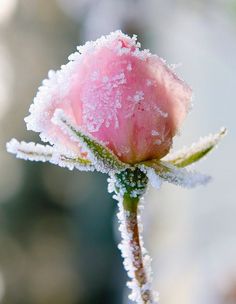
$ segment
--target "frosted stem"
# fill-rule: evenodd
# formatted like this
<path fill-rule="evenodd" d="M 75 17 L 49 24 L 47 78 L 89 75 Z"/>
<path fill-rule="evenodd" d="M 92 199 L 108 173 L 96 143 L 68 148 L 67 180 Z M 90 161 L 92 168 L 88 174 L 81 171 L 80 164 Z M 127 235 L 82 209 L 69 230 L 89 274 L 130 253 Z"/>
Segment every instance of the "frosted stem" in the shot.
<path fill-rule="evenodd" d="M 124 265 L 129 277 L 131 278 L 131 282 L 126 283 L 131 288 L 132 292 L 129 298 L 139 304 L 153 304 L 158 302 L 154 300 L 153 295 L 151 288 L 151 280 L 150 257 L 148 256 L 146 251 L 143 247 L 143 243 L 142 238 L 140 235 L 140 225 L 139 218 L 140 218 L 138 210 L 139 198 L 131 198 L 126 196 L 123 198 L 119 196 L 119 210 L 118 217 L 120 222 L 120 226 L 119 230 L 121 231 L 122 240 L 119 248 L 121 252 L 124 259 Z"/>

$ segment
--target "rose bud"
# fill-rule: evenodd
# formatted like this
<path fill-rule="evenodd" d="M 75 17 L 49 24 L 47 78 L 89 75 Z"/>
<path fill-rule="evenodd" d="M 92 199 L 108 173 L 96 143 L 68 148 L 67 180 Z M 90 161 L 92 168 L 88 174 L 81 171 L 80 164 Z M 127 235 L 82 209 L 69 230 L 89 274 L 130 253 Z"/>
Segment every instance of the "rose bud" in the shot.
<path fill-rule="evenodd" d="M 119 31 L 117 31 L 95 41 L 88 42 L 69 57 L 69 63 L 61 67 L 59 71 L 49 71 L 49 79 L 44 81 L 30 109 L 30 114 L 26 119 L 28 129 L 40 132 L 42 139 L 58 146 L 62 145 L 80 153 L 78 145 L 65 135 L 59 127 L 53 124 L 51 120 L 56 109 L 62 109 L 74 124 L 104 143 L 121 161 L 132 164 L 149 159 L 160 159 L 168 153 L 172 144 L 172 140 L 186 115 L 189 108 L 192 93 L 190 87 L 177 77 L 175 73 L 167 66 L 163 60 L 156 55 L 152 55 L 148 50 L 140 50 L 140 45 L 136 40 L 135 35 L 131 38 Z"/>

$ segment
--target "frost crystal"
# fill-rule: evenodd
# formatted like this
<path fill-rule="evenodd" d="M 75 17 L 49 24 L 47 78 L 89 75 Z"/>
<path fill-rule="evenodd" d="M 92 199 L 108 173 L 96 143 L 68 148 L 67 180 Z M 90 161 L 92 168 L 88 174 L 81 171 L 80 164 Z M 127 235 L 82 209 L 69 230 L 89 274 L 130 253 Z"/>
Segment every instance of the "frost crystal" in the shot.
<path fill-rule="evenodd" d="M 127 99 L 130 103 L 129 107 L 128 108 L 127 115 L 126 113 L 125 118 L 127 118 L 131 117 L 134 113 L 137 105 L 143 100 L 144 100 L 144 92 L 142 91 L 136 91 L 134 95 L 132 96 L 128 96 Z"/>
<path fill-rule="evenodd" d="M 125 74 L 122 72 L 110 78 L 108 76 L 104 76 L 101 83 L 91 83 L 90 87 L 86 95 L 82 95 L 81 99 L 83 106 L 83 121 L 86 126 L 87 124 L 88 131 L 92 133 L 98 131 L 103 124 L 108 128 L 113 122 L 115 128 L 119 128 L 119 122 L 117 112 L 121 107 L 122 101 L 122 97 L 121 90 L 118 88 L 126 83 Z"/>
<path fill-rule="evenodd" d="M 75 155 L 71 153 L 63 154 L 60 150 L 48 145 L 45 146 L 40 144 L 36 144 L 32 142 L 28 143 L 23 141 L 19 143 L 16 139 L 12 139 L 7 145 L 7 150 L 9 153 L 16 154 L 16 157 L 21 159 L 33 161 L 48 162 L 57 165 L 61 167 L 65 167 L 71 170 L 75 168 L 82 171 L 94 171 L 94 167 L 89 160 L 80 158 Z"/>
<path fill-rule="evenodd" d="M 153 186 L 159 189 L 161 184 L 159 180 L 166 181 L 173 184 L 187 188 L 191 188 L 195 187 L 199 185 L 204 185 L 210 181 L 212 177 L 196 172 L 192 171 L 188 171 L 184 168 L 178 168 L 169 163 L 162 161 L 156 161 L 154 160 L 152 161 L 143 162 L 139 167 L 142 171 L 146 173 L 152 185 Z"/>
<path fill-rule="evenodd" d="M 158 174 L 156 174 L 155 170 L 152 168 L 144 168 L 145 171 L 147 175 L 148 179 L 150 183 L 154 188 L 158 189 L 160 188 L 162 184 L 162 180 Z"/>
<path fill-rule="evenodd" d="M 147 178 L 145 174 L 137 168 L 130 168 L 115 174 L 110 174 L 108 181 L 108 191 L 117 193 L 112 197 L 118 201 L 119 211 L 117 215 L 120 225 L 119 229 L 121 233 L 122 240 L 118 247 L 121 251 L 122 256 L 124 259 L 124 266 L 131 281 L 126 284 L 132 291 L 129 297 L 131 300 L 141 304 L 145 303 L 150 304 L 158 303 L 158 300 L 153 298 L 152 289 L 152 283 L 151 260 L 143 244 L 143 239 L 141 235 L 143 229 L 140 216 L 140 210 L 143 209 L 140 198 L 145 191 L 147 182 Z"/>
<path fill-rule="evenodd" d="M 131 281 L 127 282 L 127 286 L 131 289 L 131 293 L 129 296 L 129 298 L 139 304 L 143 304 L 143 297 L 147 294 L 151 292 L 152 288 L 152 278 L 151 263 L 151 259 L 143 245 L 143 239 L 140 235 L 140 247 L 135 244 L 132 233 L 133 227 L 136 223 L 136 219 L 134 216 L 124 209 L 122 202 L 123 198 L 119 195 L 115 197 L 118 201 L 119 212 L 118 212 L 117 216 L 120 224 L 119 229 L 121 233 L 122 240 L 118 247 L 121 251 L 122 256 L 124 260 L 123 264 Z M 142 254 L 143 264 L 143 269 L 145 269 L 145 274 L 142 274 L 142 276 L 146 276 L 146 283 L 141 286 L 138 284 L 141 284 L 137 281 L 135 273 L 140 266 L 140 260 L 138 257 Z M 155 300 L 152 295 L 151 298 L 145 303 L 150 304 L 158 304 L 158 295 L 156 294 Z M 137 216 L 139 230 L 141 231 L 142 227 L 140 215 Z M 141 204 L 138 209 L 142 208 Z"/>
<path fill-rule="evenodd" d="M 218 133 L 213 135 L 211 134 L 208 136 L 201 138 L 198 142 L 193 144 L 189 147 L 185 147 L 177 152 L 170 153 L 162 159 L 169 162 L 170 162 L 179 167 L 184 167 L 190 164 L 199 160 L 209 153 L 213 148 L 217 146 L 217 145 L 221 139 L 226 133 L 226 129 L 222 128 Z"/>
<path fill-rule="evenodd" d="M 91 135 L 86 133 L 85 131 L 78 127 L 75 127 L 61 109 L 57 109 L 54 115 L 52 120 L 54 124 L 59 126 L 65 134 L 66 134 L 74 141 L 78 143 L 82 150 L 87 152 L 88 158 L 96 169 L 98 171 L 105 173 L 114 172 L 118 171 L 123 170 L 129 167 L 129 165 L 121 162 L 105 145 L 105 144 L 94 139 Z"/>
<path fill-rule="evenodd" d="M 127 194 L 129 197 L 133 198 L 137 198 L 141 197 L 144 193 L 146 189 L 147 182 L 147 178 L 145 174 L 140 170 L 138 168 L 132 167 L 134 168 L 129 168 L 120 172 L 115 173 L 114 177 L 116 182 L 115 181 L 115 185 L 116 191 L 119 191 L 119 194 L 123 196 Z"/>

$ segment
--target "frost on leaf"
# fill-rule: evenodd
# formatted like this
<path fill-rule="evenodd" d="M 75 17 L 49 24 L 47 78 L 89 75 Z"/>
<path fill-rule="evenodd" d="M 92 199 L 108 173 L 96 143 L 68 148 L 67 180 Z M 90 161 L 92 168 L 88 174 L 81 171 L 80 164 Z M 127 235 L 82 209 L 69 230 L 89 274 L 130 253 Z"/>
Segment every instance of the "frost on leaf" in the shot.
<path fill-rule="evenodd" d="M 160 187 L 160 182 L 158 182 L 159 179 L 155 176 L 157 175 L 161 180 L 181 186 L 187 188 L 192 188 L 199 185 L 203 185 L 210 181 L 210 177 L 197 172 L 192 171 L 188 171 L 183 168 L 179 168 L 167 162 L 163 161 L 152 160 L 143 162 L 139 165 L 140 169 L 144 171 L 147 175 L 152 185 L 158 188 Z"/>
<path fill-rule="evenodd" d="M 93 171 L 94 168 L 90 161 L 76 156 L 62 154 L 51 146 L 47 145 L 36 144 L 32 142 L 28 143 L 23 141 L 19 143 L 16 139 L 12 139 L 11 141 L 7 143 L 7 150 L 9 153 L 16 154 L 16 157 L 21 159 L 34 161 L 49 162 L 53 164 L 58 165 L 62 167 L 65 167 L 71 170 L 75 168 L 84 171 Z"/>
<path fill-rule="evenodd" d="M 53 119 L 53 123 L 59 126 L 65 134 L 69 135 L 74 142 L 78 142 L 82 149 L 88 153 L 88 157 L 98 172 L 99 171 L 103 173 L 107 173 L 113 171 L 118 171 L 126 169 L 128 165 L 120 161 L 112 151 L 107 148 L 104 144 L 95 139 L 90 135 L 85 132 L 80 128 L 74 126 L 65 115 L 62 110 L 58 109 L 55 112 Z"/>
<path fill-rule="evenodd" d="M 196 143 L 192 144 L 189 148 L 185 147 L 182 149 L 176 152 L 168 154 L 163 160 L 167 161 L 171 163 L 177 167 L 184 167 L 189 165 L 201 159 L 205 156 L 215 147 L 216 147 L 219 142 L 226 133 L 226 129 L 222 128 L 219 132 L 214 135 L 210 134 L 210 135 L 202 138 Z"/>

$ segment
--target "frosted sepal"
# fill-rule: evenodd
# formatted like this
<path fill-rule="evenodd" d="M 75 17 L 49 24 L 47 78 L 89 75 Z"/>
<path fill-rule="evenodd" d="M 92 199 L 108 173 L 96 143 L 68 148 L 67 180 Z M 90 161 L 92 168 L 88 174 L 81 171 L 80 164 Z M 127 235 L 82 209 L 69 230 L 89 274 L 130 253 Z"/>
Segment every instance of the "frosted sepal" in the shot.
<path fill-rule="evenodd" d="M 74 156 L 63 155 L 58 151 L 51 146 L 47 145 L 36 144 L 32 142 L 28 143 L 24 142 L 25 141 L 20 142 L 15 139 L 13 139 L 7 143 L 7 151 L 10 153 L 15 154 L 17 158 L 33 161 L 47 162 L 67 168 L 71 170 L 75 168 L 84 171 L 93 171 L 94 168 L 89 160 Z"/>
<path fill-rule="evenodd" d="M 110 175 L 111 179 L 114 179 L 114 188 L 113 188 L 116 193 L 119 193 L 120 196 L 125 197 L 136 198 L 140 198 L 145 192 L 148 180 L 146 174 L 137 167 L 132 167 L 134 168 L 129 168 L 125 170 L 115 173 L 114 176 Z"/>
<path fill-rule="evenodd" d="M 192 171 L 188 171 L 183 168 L 179 168 L 167 162 L 161 161 L 151 160 L 153 161 L 146 161 L 139 165 L 139 168 L 144 171 L 147 175 L 152 185 L 158 188 L 160 187 L 159 179 L 177 185 L 187 188 L 192 188 L 199 185 L 204 185 L 210 181 L 211 177 L 202 174 L 197 172 Z"/>
<path fill-rule="evenodd" d="M 78 143 L 81 148 L 88 153 L 88 157 L 98 172 L 107 173 L 113 171 L 117 172 L 126 169 L 128 165 L 120 161 L 111 150 L 106 147 L 103 143 L 98 141 L 98 140 L 93 138 L 90 134 L 88 134 L 83 130 L 81 128 L 75 127 L 61 109 L 57 109 L 53 117 L 53 123 L 59 126 L 64 132 L 66 134 L 73 140 Z"/>
<path fill-rule="evenodd" d="M 167 161 L 178 167 L 184 167 L 189 165 L 201 159 L 205 156 L 215 147 L 216 147 L 219 142 L 224 136 L 227 132 L 225 128 L 222 128 L 219 132 L 213 135 L 211 134 L 208 136 L 201 138 L 198 142 L 193 144 L 189 147 L 185 147 L 177 152 L 169 153 L 163 160 Z"/>

